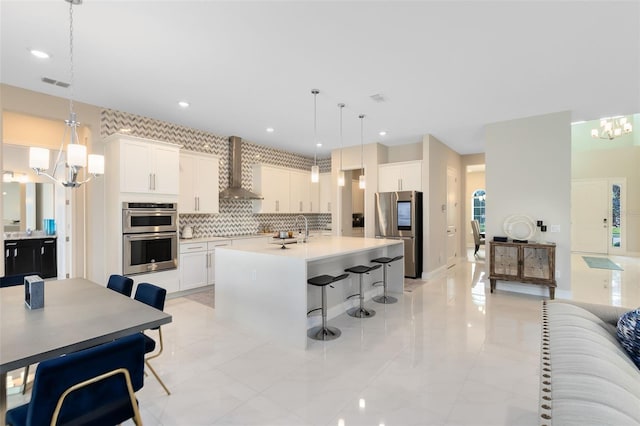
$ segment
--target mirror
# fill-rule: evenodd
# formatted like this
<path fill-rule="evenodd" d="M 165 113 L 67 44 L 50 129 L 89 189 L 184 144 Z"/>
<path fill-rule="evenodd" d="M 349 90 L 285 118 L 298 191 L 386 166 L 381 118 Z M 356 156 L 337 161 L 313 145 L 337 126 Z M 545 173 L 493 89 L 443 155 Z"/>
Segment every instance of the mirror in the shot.
<path fill-rule="evenodd" d="M 54 218 L 54 187 L 52 183 L 16 182 L 4 182 L 2 187 L 3 197 L 3 218 L 4 232 L 23 232 L 28 229 L 35 230 L 43 230 L 43 220 L 49 218 Z"/>

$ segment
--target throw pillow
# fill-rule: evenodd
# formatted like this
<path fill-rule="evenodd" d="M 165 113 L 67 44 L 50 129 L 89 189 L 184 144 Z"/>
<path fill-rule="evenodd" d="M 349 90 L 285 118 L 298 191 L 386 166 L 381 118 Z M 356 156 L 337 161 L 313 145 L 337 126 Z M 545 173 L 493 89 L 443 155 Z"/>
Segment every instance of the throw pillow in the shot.
<path fill-rule="evenodd" d="M 623 314 L 620 318 L 617 325 L 617 336 L 622 346 L 629 354 L 633 362 L 640 368 L 640 307 L 635 310 Z"/>

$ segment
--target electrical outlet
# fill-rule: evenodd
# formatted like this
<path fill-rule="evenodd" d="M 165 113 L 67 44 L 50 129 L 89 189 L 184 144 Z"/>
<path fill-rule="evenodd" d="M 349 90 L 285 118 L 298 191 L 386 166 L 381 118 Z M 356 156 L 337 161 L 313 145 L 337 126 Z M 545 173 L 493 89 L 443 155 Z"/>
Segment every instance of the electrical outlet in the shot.
<path fill-rule="evenodd" d="M 551 225 L 550 228 L 550 232 L 553 233 L 559 233 L 561 228 L 560 229 L 560 225 Z"/>

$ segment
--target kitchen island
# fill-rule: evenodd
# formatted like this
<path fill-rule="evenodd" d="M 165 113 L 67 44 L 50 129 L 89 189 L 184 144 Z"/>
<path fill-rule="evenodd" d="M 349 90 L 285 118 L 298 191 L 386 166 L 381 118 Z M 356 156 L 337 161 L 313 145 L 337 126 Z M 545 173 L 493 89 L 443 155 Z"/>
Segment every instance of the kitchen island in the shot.
<path fill-rule="evenodd" d="M 346 268 L 361 264 L 372 265 L 371 260 L 383 256 L 392 257 L 403 254 L 403 241 L 397 240 L 327 236 L 311 236 L 307 243 L 287 244 L 284 250 L 281 245 L 262 240 L 250 245 L 221 247 L 216 250 L 215 263 L 215 313 L 218 318 L 235 322 L 245 328 L 274 339 L 301 348 L 307 348 L 307 329 L 320 323 L 319 311 L 315 315 L 307 317 L 307 311 L 321 306 L 321 288 L 307 285 L 307 279 L 319 275 L 341 275 Z M 359 276 L 351 274 L 348 279 L 335 283 L 333 288 L 327 286 L 328 319 L 336 317 L 358 303 L 357 297 L 347 300 L 348 296 L 358 293 Z M 404 262 L 394 262 L 388 269 L 388 292 L 402 294 L 404 282 Z M 371 283 L 382 281 L 382 268 L 365 276 L 365 296 L 368 301 L 372 296 L 382 293 L 382 285 L 371 288 Z"/>

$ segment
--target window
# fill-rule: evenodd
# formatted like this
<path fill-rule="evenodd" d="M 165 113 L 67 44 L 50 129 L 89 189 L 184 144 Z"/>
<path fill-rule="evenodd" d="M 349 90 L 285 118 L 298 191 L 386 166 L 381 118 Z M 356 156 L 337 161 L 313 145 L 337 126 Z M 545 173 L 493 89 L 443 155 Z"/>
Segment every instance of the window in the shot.
<path fill-rule="evenodd" d="M 621 189 L 620 185 L 614 184 L 611 187 L 612 191 L 611 214 L 611 247 L 621 247 L 621 238 L 620 234 L 621 224 L 621 216 L 620 212 L 621 202 Z"/>
<path fill-rule="evenodd" d="M 485 207 L 486 193 L 484 189 L 479 189 L 473 192 L 472 201 L 472 220 L 476 220 L 479 222 L 480 232 L 485 232 Z"/>

